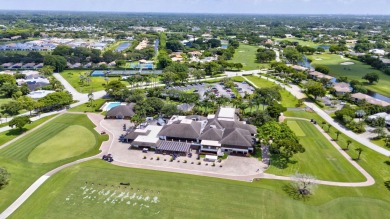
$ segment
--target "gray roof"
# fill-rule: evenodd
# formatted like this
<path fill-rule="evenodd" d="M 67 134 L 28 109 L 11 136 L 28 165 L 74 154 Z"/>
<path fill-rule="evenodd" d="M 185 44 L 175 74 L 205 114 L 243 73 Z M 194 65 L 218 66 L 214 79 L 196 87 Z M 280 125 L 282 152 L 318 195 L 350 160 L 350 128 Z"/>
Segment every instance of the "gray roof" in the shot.
<path fill-rule="evenodd" d="M 221 140 L 221 144 L 225 145 L 243 147 L 253 147 L 254 143 L 249 131 L 243 129 L 237 128 L 233 129 L 226 129 L 224 132 L 223 139 Z"/>
<path fill-rule="evenodd" d="M 167 141 L 159 141 L 157 144 L 157 149 L 160 150 L 164 151 L 181 152 L 189 152 L 191 144 L 183 142 Z"/>
<path fill-rule="evenodd" d="M 169 125 L 165 125 L 159 133 L 158 135 L 161 136 L 165 136 L 174 138 L 195 139 L 199 138 L 201 129 L 201 123 L 193 121 L 189 124 L 185 123 L 178 123 L 176 122 Z"/>
<path fill-rule="evenodd" d="M 132 131 L 127 134 L 126 134 L 124 138 L 127 139 L 133 140 L 137 138 L 139 135 L 143 135 L 146 136 L 147 135 L 152 131 L 148 130 L 146 131 L 148 132 L 136 132 L 136 130 L 134 130 Z"/>
<path fill-rule="evenodd" d="M 202 133 L 199 139 L 203 140 L 207 140 L 220 141 L 222 138 L 223 134 L 223 130 L 221 129 L 213 128 L 209 128 L 209 129 Z"/>
<path fill-rule="evenodd" d="M 114 107 L 107 112 L 106 116 L 109 117 L 118 117 L 116 116 L 130 117 L 134 115 L 135 114 L 133 110 L 134 105 L 136 105 L 133 103 L 131 103 L 127 105 L 122 105 Z"/>
<path fill-rule="evenodd" d="M 235 120 L 236 121 L 221 120 L 215 119 L 211 119 L 213 120 L 209 120 L 205 129 L 205 131 L 211 128 L 211 126 L 215 126 L 217 128 L 222 129 L 222 128 L 227 129 L 242 128 L 240 129 L 248 130 L 251 134 L 255 134 L 257 133 L 257 129 L 255 126 L 248 124 L 244 124 L 243 122 Z"/>

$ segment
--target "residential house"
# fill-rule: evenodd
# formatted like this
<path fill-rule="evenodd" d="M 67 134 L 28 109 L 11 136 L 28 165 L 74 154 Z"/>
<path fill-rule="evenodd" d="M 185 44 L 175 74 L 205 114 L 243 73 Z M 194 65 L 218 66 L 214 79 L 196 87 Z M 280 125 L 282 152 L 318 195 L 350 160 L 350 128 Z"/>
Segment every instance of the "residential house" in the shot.
<path fill-rule="evenodd" d="M 345 95 L 347 93 L 351 93 L 353 89 L 352 88 L 349 83 L 341 82 L 339 83 L 334 83 L 333 86 L 334 91 L 335 89 L 335 94 L 338 95 Z"/>
<path fill-rule="evenodd" d="M 359 101 L 366 101 L 368 103 L 375 105 L 386 107 L 386 106 L 390 106 L 390 103 L 377 99 L 365 94 L 361 93 L 355 93 L 351 95 L 352 100 L 356 102 Z"/>

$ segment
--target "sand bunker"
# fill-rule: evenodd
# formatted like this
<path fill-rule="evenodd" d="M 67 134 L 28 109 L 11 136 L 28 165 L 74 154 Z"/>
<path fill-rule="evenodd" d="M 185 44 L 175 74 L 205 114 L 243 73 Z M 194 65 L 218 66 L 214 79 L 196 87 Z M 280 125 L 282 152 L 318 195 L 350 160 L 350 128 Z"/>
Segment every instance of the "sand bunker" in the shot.
<path fill-rule="evenodd" d="M 340 63 L 340 65 L 353 65 L 356 63 L 352 62 L 342 62 L 344 63 Z"/>

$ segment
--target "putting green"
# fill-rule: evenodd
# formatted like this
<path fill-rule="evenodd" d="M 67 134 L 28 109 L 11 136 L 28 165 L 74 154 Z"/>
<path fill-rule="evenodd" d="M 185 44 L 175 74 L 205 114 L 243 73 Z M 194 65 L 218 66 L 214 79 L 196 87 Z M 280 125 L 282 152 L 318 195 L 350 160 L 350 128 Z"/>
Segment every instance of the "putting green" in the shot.
<path fill-rule="evenodd" d="M 306 136 L 306 135 L 299 125 L 296 121 L 287 121 L 287 125 L 289 126 L 291 130 L 293 130 L 296 135 L 297 136 L 302 137 Z"/>
<path fill-rule="evenodd" d="M 66 128 L 53 137 L 37 146 L 30 154 L 27 161 L 34 163 L 49 163 L 80 155 L 92 149 L 96 143 L 96 140 L 94 134 L 86 128 L 80 125 L 73 125 Z"/>

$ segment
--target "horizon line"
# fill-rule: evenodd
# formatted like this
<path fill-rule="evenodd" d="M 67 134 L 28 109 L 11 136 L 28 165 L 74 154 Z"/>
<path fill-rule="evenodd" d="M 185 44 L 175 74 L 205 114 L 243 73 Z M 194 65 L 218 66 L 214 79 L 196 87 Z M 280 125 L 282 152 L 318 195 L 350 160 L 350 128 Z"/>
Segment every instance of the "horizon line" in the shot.
<path fill-rule="evenodd" d="M 62 12 L 85 13 L 113 13 L 124 14 L 129 13 L 140 14 L 144 13 L 145 14 L 185 14 L 192 15 L 190 14 L 203 15 L 258 15 L 284 15 L 288 16 L 311 15 L 315 15 L 340 16 L 390 16 L 390 14 L 372 14 L 368 13 L 364 14 L 351 14 L 347 13 L 343 14 L 339 13 L 297 13 L 296 14 L 292 13 L 243 13 L 227 12 L 221 13 L 215 12 L 174 12 L 176 11 L 168 12 L 156 12 L 134 11 L 119 11 L 97 10 L 90 11 L 82 10 L 63 10 L 59 9 L 53 10 L 48 10 L 20 9 L 0 9 L 0 12 Z"/>

